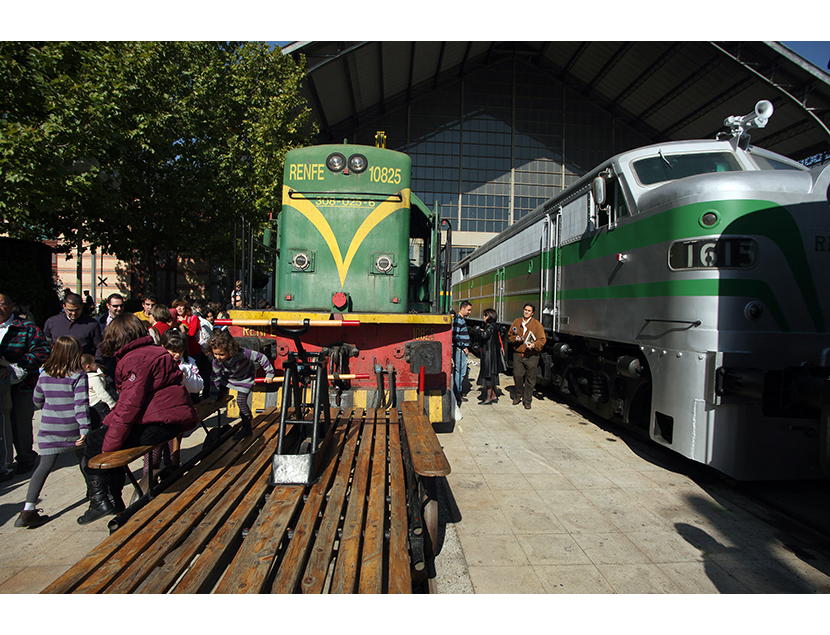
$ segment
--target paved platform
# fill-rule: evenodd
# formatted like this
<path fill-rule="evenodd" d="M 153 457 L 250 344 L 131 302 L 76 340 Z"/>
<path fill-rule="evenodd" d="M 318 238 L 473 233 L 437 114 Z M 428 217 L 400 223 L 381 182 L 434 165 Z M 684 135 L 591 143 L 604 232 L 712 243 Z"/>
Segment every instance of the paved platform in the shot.
<path fill-rule="evenodd" d="M 438 434 L 452 468 L 445 493 L 444 518 L 455 529 L 474 593 L 575 594 L 830 593 L 830 552 L 825 541 L 797 523 L 791 523 L 733 488 L 716 474 L 602 420 L 589 420 L 572 408 L 548 397 L 535 399 L 531 411 L 511 404 L 512 377 L 502 377 L 503 395 L 495 405 L 480 405 L 474 389 L 462 405 L 463 419 Z M 478 367 L 473 366 L 470 376 L 474 387 Z"/>
<path fill-rule="evenodd" d="M 439 437 L 453 469 L 441 490 L 442 546 L 436 563 L 438 592 L 446 594 L 615 594 L 830 593 L 830 549 L 825 541 L 797 523 L 792 523 L 720 480 L 717 475 L 607 423 L 588 419 L 571 407 L 547 397 L 535 399 L 531 411 L 510 404 L 509 378 L 502 378 L 504 394 L 496 405 L 480 405 L 474 390 L 462 406 L 463 420 L 438 427 Z M 83 480 L 72 455 L 64 455 L 46 483 L 39 506 L 54 519 L 33 531 L 12 526 L 24 503 L 29 474 L 0 484 L 0 593 L 37 593 L 108 536 L 105 518 L 83 527 L 75 522 L 85 509 Z M 199 427 L 183 443 L 183 460 L 202 443 L 203 433 Z"/>

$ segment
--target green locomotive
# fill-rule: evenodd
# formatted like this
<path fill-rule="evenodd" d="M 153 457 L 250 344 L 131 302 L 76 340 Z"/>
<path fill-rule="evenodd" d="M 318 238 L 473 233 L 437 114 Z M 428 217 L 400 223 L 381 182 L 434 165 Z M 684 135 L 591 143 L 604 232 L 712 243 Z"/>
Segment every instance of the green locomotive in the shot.
<path fill-rule="evenodd" d="M 439 265 L 441 250 L 440 218 L 410 191 L 411 159 L 405 154 L 383 148 L 381 136 L 378 146 L 326 145 L 291 150 L 284 164 L 282 210 L 277 220 L 276 311 L 233 310 L 233 335 L 275 338 L 278 363 L 296 348 L 296 342 L 278 329 L 264 324 L 271 320 L 359 321 L 359 327 L 313 327 L 302 337 L 302 346 L 310 353 L 325 348 L 349 352 L 333 357 L 333 372 L 360 376 L 347 382 L 337 382 L 337 405 L 362 408 L 389 407 L 403 400 L 415 400 L 422 391 L 431 422 L 444 421 L 450 418 L 451 321 L 441 306 L 448 283 Z"/>

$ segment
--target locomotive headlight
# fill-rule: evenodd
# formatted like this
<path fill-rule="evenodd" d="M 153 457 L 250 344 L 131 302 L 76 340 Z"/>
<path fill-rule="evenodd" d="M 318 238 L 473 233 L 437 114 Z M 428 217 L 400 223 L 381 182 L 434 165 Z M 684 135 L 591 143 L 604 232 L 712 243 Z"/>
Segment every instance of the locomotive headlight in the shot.
<path fill-rule="evenodd" d="M 292 263 L 295 268 L 300 271 L 305 271 L 310 265 L 311 261 L 308 255 L 304 253 L 298 253 L 292 258 Z"/>
<path fill-rule="evenodd" d="M 744 314 L 747 319 L 751 321 L 755 321 L 759 320 L 762 316 L 764 312 L 764 308 L 761 302 L 755 301 L 751 301 L 745 306 L 744 310 Z"/>
<path fill-rule="evenodd" d="M 329 170 L 336 173 L 342 171 L 346 164 L 346 159 L 344 155 L 340 153 L 336 152 L 327 157 L 326 164 Z"/>
<path fill-rule="evenodd" d="M 355 154 L 350 157 L 348 163 L 350 169 L 355 173 L 361 173 L 366 170 L 368 166 L 368 162 L 365 156 L 359 154 Z"/>
<path fill-rule="evenodd" d="M 375 267 L 379 272 L 383 273 L 387 273 L 391 270 L 393 266 L 393 262 L 391 257 L 387 255 L 381 255 L 376 259 L 375 263 Z"/>
<path fill-rule="evenodd" d="M 710 228 L 718 224 L 719 220 L 719 216 L 716 210 L 708 210 L 704 212 L 700 219 L 700 223 L 703 227 Z"/>

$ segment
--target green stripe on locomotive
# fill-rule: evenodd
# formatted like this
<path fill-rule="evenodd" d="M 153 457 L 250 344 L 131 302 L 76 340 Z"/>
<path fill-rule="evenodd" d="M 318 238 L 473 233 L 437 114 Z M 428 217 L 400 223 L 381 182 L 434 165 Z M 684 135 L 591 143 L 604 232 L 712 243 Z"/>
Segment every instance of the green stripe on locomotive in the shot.
<path fill-rule="evenodd" d="M 406 313 L 407 309 L 409 262 L 410 198 L 411 160 L 407 155 L 382 148 L 348 145 L 330 145 L 294 150 L 288 153 L 285 161 L 282 211 L 280 217 L 280 252 L 278 309 L 314 308 L 341 311 Z M 327 167 L 327 159 L 334 154 L 340 154 L 345 166 L 336 172 Z M 350 167 L 350 158 L 361 155 L 367 164 L 364 170 L 356 171 Z M 337 293 L 345 294 L 345 305 L 337 306 L 333 299 Z"/>
<path fill-rule="evenodd" d="M 656 243 L 665 243 L 697 236 L 741 235 L 766 237 L 776 244 L 787 262 L 818 332 L 826 331 L 813 277 L 798 224 L 787 209 L 772 202 L 760 200 L 727 200 L 692 204 L 671 209 L 652 216 L 643 216 L 630 223 L 621 224 L 611 232 L 603 231 L 559 249 L 559 263 L 562 267 L 638 249 Z M 671 278 L 661 281 L 599 287 L 567 288 L 560 290 L 558 296 L 560 300 L 698 296 L 753 297 L 766 304 L 782 333 L 791 331 L 783 309 L 769 285 L 764 281 L 747 278 L 735 279 L 684 280 Z M 504 267 L 505 308 L 515 310 L 513 303 L 530 301 L 538 303 L 540 282 L 540 258 L 538 253 Z M 454 300 L 471 299 L 474 305 L 491 305 L 495 290 L 496 269 L 462 282 L 453 287 Z M 715 209 L 721 219 L 714 227 L 706 227 L 699 222 L 703 214 Z M 553 266 L 549 251 L 542 262 L 545 271 Z M 519 293 L 523 290 L 536 289 L 535 293 Z M 545 301 L 552 300 L 551 293 L 546 293 Z"/>

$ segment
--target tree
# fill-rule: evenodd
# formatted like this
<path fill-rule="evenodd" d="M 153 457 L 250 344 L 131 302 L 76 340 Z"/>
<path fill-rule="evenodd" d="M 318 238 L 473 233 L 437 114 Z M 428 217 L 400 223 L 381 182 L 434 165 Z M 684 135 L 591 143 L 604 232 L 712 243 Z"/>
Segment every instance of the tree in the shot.
<path fill-rule="evenodd" d="M 21 239 L 63 236 L 72 243 L 83 238 L 125 260 L 141 260 L 151 281 L 155 279 L 155 254 L 158 249 L 204 255 L 228 248 L 235 215 L 240 213 L 257 224 L 264 223 L 269 213 L 279 211 L 282 160 L 289 149 L 308 143 L 315 131 L 307 125 L 309 111 L 298 95 L 304 69 L 279 51 L 261 43 L 163 42 L 116 43 L 1 43 L 0 51 L 0 228 Z"/>

